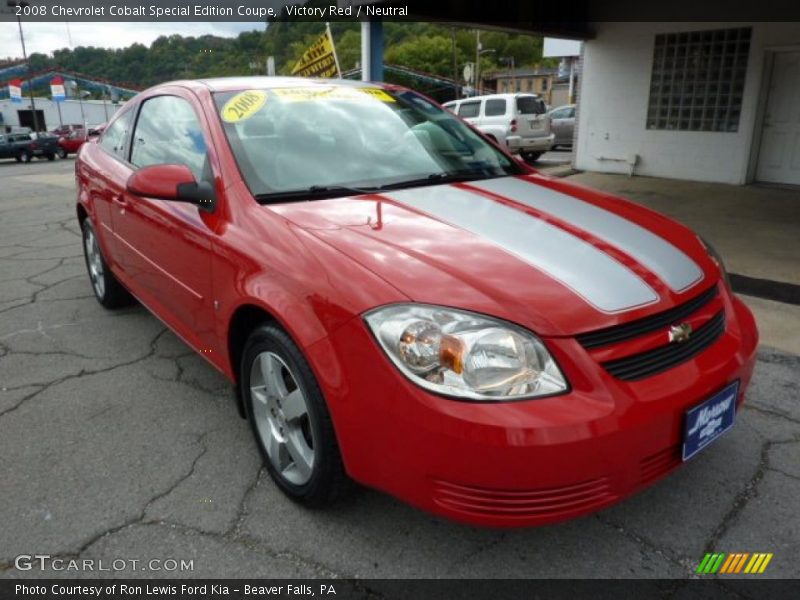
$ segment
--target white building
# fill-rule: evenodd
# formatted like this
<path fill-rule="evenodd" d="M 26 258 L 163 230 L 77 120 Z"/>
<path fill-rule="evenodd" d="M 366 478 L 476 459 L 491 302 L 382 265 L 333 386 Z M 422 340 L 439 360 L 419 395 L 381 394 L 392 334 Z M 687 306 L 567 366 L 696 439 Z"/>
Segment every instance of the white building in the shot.
<path fill-rule="evenodd" d="M 741 184 L 757 181 L 800 185 L 800 23 L 678 23 L 599 23 L 591 23 L 595 36 L 585 41 L 578 113 L 575 167 L 582 170 L 638 174 L 670 178 Z"/>
<path fill-rule="evenodd" d="M 86 124 L 90 126 L 106 122 L 122 104 L 114 104 L 110 101 L 69 99 L 59 103 L 54 102 L 50 98 L 36 97 L 35 102 L 40 129 L 52 130 L 62 124 Z M 32 128 L 32 121 L 31 103 L 29 97 L 23 97 L 22 103 L 15 103 L 7 98 L 0 100 L 0 133 L 6 128 L 24 126 Z"/>

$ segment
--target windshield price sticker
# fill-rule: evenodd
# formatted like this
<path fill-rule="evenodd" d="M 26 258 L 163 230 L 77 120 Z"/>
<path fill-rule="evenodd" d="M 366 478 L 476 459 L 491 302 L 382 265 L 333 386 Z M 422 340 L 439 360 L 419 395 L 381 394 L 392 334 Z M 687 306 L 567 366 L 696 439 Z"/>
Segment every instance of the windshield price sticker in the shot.
<path fill-rule="evenodd" d="M 370 98 L 379 100 L 383 102 L 395 102 L 394 98 L 382 90 L 377 88 L 358 88 L 333 87 L 329 88 L 281 88 L 272 90 L 272 93 L 283 101 L 294 102 L 301 102 L 319 100 L 335 100 L 364 101 Z"/>
<path fill-rule="evenodd" d="M 236 123 L 250 118 L 262 108 L 266 102 L 267 96 L 265 92 L 260 90 L 246 90 L 235 95 L 225 103 L 221 111 L 221 115 L 224 121 L 230 123 Z"/>

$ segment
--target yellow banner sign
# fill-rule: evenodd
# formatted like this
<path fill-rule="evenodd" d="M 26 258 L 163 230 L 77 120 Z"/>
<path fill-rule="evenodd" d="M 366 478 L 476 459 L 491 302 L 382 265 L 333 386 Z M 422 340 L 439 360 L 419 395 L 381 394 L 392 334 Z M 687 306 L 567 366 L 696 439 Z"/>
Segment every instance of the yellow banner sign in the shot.
<path fill-rule="evenodd" d="M 299 88 L 279 88 L 272 90 L 273 94 L 285 102 L 297 102 L 321 100 L 332 100 L 367 101 L 371 98 L 385 102 L 395 102 L 394 98 L 381 89 L 377 88 L 366 88 L 333 86 L 331 87 Z"/>
<path fill-rule="evenodd" d="M 339 73 L 332 37 L 330 35 L 329 31 L 325 31 L 306 51 L 298 61 L 291 72 L 294 75 L 302 77 L 315 77 L 330 78 L 337 77 Z"/>

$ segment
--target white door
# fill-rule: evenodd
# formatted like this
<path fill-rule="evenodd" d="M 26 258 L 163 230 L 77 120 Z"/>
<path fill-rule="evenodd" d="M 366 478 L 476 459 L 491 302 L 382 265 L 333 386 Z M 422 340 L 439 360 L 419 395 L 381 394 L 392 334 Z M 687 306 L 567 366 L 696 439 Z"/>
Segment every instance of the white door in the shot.
<path fill-rule="evenodd" d="M 756 177 L 760 181 L 800 185 L 800 52 L 784 52 L 775 54 L 766 107 Z"/>

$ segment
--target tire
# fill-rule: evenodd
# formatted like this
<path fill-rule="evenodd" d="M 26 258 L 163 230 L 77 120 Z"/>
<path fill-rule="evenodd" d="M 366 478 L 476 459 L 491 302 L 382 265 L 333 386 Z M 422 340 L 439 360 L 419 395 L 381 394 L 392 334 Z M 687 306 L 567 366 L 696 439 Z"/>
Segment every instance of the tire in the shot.
<path fill-rule="evenodd" d="M 59 147 L 57 151 L 57 156 L 61 159 L 65 159 L 68 155 L 68 154 L 64 148 Z"/>
<path fill-rule="evenodd" d="M 32 157 L 31 156 L 27 151 L 22 151 L 19 155 L 19 161 L 21 162 L 28 163 L 30 162 Z"/>
<path fill-rule="evenodd" d="M 19 156 L 15 156 L 15 160 L 18 162 L 22 162 L 22 160 L 20 156 L 18 155 Z"/>
<path fill-rule="evenodd" d="M 541 152 L 522 152 L 521 155 L 523 159 L 528 163 L 534 163 L 540 158 L 543 153 Z"/>
<path fill-rule="evenodd" d="M 93 227 L 89 218 L 85 218 L 82 224 L 82 233 L 84 257 L 93 291 L 98 302 L 107 309 L 112 309 L 126 306 L 132 303 L 133 298 L 119 282 L 110 270 L 103 256 Z"/>
<path fill-rule="evenodd" d="M 46 155 L 46 157 L 48 161 L 52 161 L 55 160 L 55 155 L 54 153 L 50 153 Z"/>
<path fill-rule="evenodd" d="M 308 363 L 300 350 L 284 330 L 273 324 L 265 324 L 253 331 L 245 344 L 239 374 L 246 414 L 270 476 L 283 493 L 292 500 L 307 507 L 320 507 L 332 504 L 346 494 L 351 484 L 345 472 L 329 411 L 317 381 Z"/>

